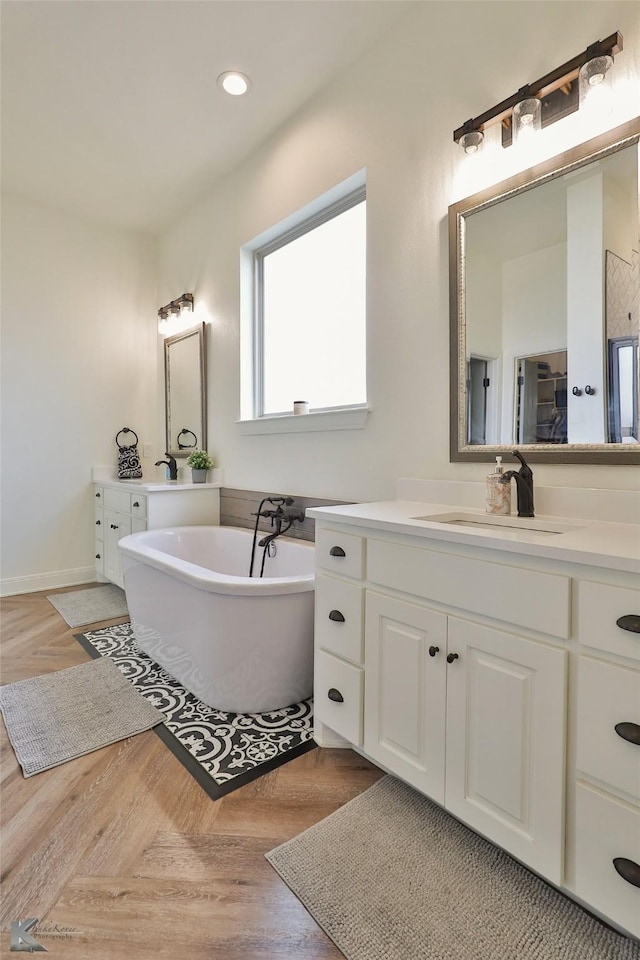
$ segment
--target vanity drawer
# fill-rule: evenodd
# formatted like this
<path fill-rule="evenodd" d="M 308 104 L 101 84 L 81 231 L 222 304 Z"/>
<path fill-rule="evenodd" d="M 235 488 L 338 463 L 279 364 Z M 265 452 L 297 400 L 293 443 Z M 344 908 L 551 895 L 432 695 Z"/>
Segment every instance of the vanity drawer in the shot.
<path fill-rule="evenodd" d="M 140 494 L 130 494 L 130 512 L 133 517 L 146 518 L 147 512 L 147 497 Z"/>
<path fill-rule="evenodd" d="M 364 574 L 364 540 L 360 537 L 352 534 L 317 528 L 316 533 L 316 562 L 319 567 L 356 579 L 362 579 Z"/>
<path fill-rule="evenodd" d="M 472 558 L 457 556 L 391 542 L 371 539 L 367 541 L 367 571 L 368 579 L 385 586 L 466 611 L 483 615 L 560 638 L 569 637 L 570 613 L 570 578 Z"/>
<path fill-rule="evenodd" d="M 584 774 L 592 776 L 640 800 L 640 743 L 631 742 L 618 734 L 614 728 L 622 723 L 635 724 L 637 728 L 625 731 L 633 738 L 640 734 L 640 671 L 580 656 L 578 669 L 577 766 Z"/>
<path fill-rule="evenodd" d="M 324 575 L 318 575 L 316 579 L 315 592 L 315 635 L 317 645 L 356 663 L 361 663 L 363 658 L 363 617 L 364 591 L 361 585 Z"/>
<path fill-rule="evenodd" d="M 578 783 L 576 798 L 576 862 L 575 893 L 588 903 L 635 936 L 640 936 L 640 912 L 638 908 L 640 890 L 617 872 L 613 862 L 617 857 L 637 864 L 640 873 L 640 809 Z"/>
<path fill-rule="evenodd" d="M 94 510 L 94 523 L 95 537 L 97 541 L 102 541 L 104 538 L 104 510 L 100 507 L 96 506 Z"/>
<path fill-rule="evenodd" d="M 363 670 L 356 667 L 324 651 L 318 651 L 316 655 L 314 693 L 314 713 L 318 720 L 356 746 L 361 746 L 363 737 Z"/>
<path fill-rule="evenodd" d="M 131 495 L 130 491 L 120 490 L 105 488 L 104 495 L 104 505 L 106 509 L 123 513 L 129 514 L 131 510 Z"/>
<path fill-rule="evenodd" d="M 640 618 L 640 582 L 637 590 L 589 581 L 580 581 L 578 585 L 578 639 L 582 644 L 625 657 L 640 660 L 640 633 L 619 626 L 616 621 L 622 617 L 634 615 Z M 626 622 L 625 626 L 633 626 L 633 623 Z"/>

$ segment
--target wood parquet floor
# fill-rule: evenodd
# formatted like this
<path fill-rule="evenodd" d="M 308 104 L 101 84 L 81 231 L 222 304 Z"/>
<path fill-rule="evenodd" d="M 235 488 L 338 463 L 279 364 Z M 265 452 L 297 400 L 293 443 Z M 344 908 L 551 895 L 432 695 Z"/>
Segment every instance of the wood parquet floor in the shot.
<path fill-rule="evenodd" d="M 215 802 L 211 800 L 151 730 L 25 780 L 0 722 L 1 871 L 0 957 L 17 956 L 9 950 L 11 922 L 37 916 L 39 922 L 32 932 L 53 960 L 180 960 L 191 956 L 216 960 L 339 960 L 343 957 L 263 857 L 268 850 L 317 822 L 377 781 L 382 772 L 352 751 L 315 749 Z M 0 605 L 2 636 L 1 683 L 8 683 L 85 662 L 88 658 L 73 636 L 80 628 L 70 629 L 41 592 L 3 599 Z"/>

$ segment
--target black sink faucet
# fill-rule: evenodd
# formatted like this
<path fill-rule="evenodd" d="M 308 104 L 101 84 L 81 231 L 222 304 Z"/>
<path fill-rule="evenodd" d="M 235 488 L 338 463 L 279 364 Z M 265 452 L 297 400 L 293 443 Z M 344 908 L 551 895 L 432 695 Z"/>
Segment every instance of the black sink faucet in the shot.
<path fill-rule="evenodd" d="M 169 480 L 177 480 L 177 463 L 174 457 L 170 455 L 166 451 L 165 456 L 169 459 L 165 460 L 160 460 L 155 463 L 156 467 L 157 466 L 165 463 L 169 470 Z"/>
<path fill-rule="evenodd" d="M 534 517 L 533 473 L 523 456 L 518 450 L 514 450 L 513 455 L 521 462 L 520 471 L 510 470 L 504 473 L 501 482 L 509 482 L 512 478 L 516 480 L 517 492 L 517 508 L 519 517 Z"/>

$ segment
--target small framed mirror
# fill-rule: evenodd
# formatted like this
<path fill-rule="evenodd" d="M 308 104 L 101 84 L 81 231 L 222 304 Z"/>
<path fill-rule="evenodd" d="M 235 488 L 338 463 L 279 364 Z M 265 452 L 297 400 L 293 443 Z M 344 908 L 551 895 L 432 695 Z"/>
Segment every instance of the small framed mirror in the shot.
<path fill-rule="evenodd" d="M 638 422 L 640 286 L 638 184 L 638 149 L 640 122 L 637 118 L 576 148 L 449 207 L 451 362 L 451 461 L 486 460 L 517 445 L 531 462 L 640 463 Z"/>
<path fill-rule="evenodd" d="M 201 323 L 164 340 L 166 437 L 166 451 L 176 458 L 186 458 L 193 449 L 207 450 L 205 324 Z"/>

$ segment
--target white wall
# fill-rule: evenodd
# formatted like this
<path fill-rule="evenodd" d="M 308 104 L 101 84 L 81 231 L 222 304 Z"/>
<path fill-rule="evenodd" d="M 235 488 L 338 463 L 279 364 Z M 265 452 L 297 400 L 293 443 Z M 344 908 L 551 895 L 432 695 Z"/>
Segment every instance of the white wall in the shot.
<path fill-rule="evenodd" d="M 639 26 L 635 4 L 622 2 L 418 3 L 399 25 L 161 237 L 159 303 L 186 289 L 193 291 L 203 316 L 209 316 L 209 447 L 225 471 L 226 485 L 348 499 L 393 498 L 398 476 L 475 479 L 487 473 L 483 464 L 449 464 L 447 206 L 456 199 L 530 164 L 532 159 L 511 154 L 500 163 L 513 165 L 511 170 L 479 165 L 471 175 L 462 170 L 467 161 L 452 141 L 452 129 L 616 29 L 624 34 L 624 52 L 616 58 L 615 71 L 628 100 L 622 106 L 629 116 L 638 112 Z M 239 250 L 242 245 L 363 167 L 367 168 L 369 391 L 372 412 L 364 430 L 241 437 L 235 422 L 239 415 Z M 553 485 L 634 487 L 637 483 L 632 467 L 538 465 L 535 479 Z M 555 125 L 569 141 L 561 150 L 599 131 L 582 129 L 568 120 Z"/>
<path fill-rule="evenodd" d="M 142 441 L 154 441 L 154 452 L 158 453 L 156 399 L 158 389 L 156 359 L 155 244 L 151 239 L 84 222 L 19 198 L 3 198 L 2 261 L 2 464 L 1 533 L 2 589 L 6 594 L 94 580 L 92 465 L 116 463 L 115 432 L 124 425 L 133 427 Z"/>

